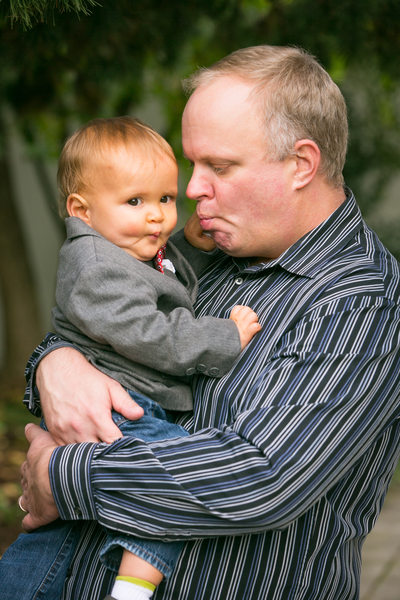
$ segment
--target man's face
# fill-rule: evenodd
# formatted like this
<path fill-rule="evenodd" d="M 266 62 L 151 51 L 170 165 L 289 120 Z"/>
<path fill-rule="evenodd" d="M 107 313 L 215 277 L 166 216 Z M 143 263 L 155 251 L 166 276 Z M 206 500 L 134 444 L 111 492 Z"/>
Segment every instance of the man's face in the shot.
<path fill-rule="evenodd" d="M 210 233 L 219 248 L 233 256 L 251 256 L 269 259 L 276 258 L 298 238 L 298 221 L 301 212 L 292 192 L 292 180 L 295 168 L 295 160 L 291 157 L 281 161 L 272 161 L 268 159 L 264 125 L 254 99 L 248 97 L 252 89 L 252 84 L 232 76 L 224 76 L 197 89 L 190 98 L 184 111 L 182 122 L 182 142 L 185 155 L 193 166 L 193 173 L 187 188 L 187 196 L 197 201 L 197 211 L 203 230 Z"/>

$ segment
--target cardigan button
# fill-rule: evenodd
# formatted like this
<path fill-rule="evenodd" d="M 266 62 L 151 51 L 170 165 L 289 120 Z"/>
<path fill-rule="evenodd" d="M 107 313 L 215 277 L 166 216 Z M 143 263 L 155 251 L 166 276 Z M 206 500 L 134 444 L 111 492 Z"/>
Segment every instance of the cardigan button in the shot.
<path fill-rule="evenodd" d="M 220 369 L 216 367 L 213 367 L 209 369 L 209 375 L 215 377 L 219 375 L 220 371 Z"/>

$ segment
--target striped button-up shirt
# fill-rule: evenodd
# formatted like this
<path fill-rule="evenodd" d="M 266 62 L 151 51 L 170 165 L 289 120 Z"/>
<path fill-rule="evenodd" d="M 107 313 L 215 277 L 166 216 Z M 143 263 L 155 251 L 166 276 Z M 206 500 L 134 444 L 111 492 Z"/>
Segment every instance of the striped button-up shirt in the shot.
<path fill-rule="evenodd" d="M 158 587 L 154 600 L 354 600 L 358 597 L 362 542 L 375 523 L 400 453 L 400 286 L 399 265 L 363 221 L 353 196 L 349 192 L 346 202 L 322 224 L 301 239 L 278 259 L 261 265 L 220 255 L 201 281 L 195 313 L 227 318 L 234 304 L 250 305 L 258 315 L 263 329 L 243 351 L 230 373 L 219 379 L 196 375 L 194 415 L 185 422 L 191 433 L 189 437 L 146 444 L 134 438 L 123 438 L 110 445 L 89 443 L 61 447 L 53 453 L 50 469 L 52 487 L 60 514 L 65 519 L 97 521 L 101 526 L 146 538 L 188 541 L 171 578 Z M 98 561 L 98 551 L 105 538 L 102 528 L 93 522 L 82 523 L 82 535 L 62 598 L 78 600 L 101 599 L 110 588 L 112 576 Z M 38 353 L 48 352 L 61 342 L 51 337 Z M 30 386 L 26 400 L 32 409 L 35 397 Z M 28 369 L 30 374 L 38 358 L 37 352 Z"/>

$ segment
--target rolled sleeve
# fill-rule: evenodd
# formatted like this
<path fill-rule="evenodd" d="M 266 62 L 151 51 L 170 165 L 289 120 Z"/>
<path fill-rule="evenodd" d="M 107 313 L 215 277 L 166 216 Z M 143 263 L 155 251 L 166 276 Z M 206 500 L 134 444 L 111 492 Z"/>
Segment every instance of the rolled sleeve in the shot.
<path fill-rule="evenodd" d="M 26 385 L 23 402 L 31 413 L 35 416 L 39 417 L 42 416 L 40 405 L 39 389 L 36 386 L 36 372 L 41 360 L 49 353 L 61 347 L 72 347 L 79 350 L 76 346 L 64 340 L 60 337 L 52 333 L 48 333 L 42 342 L 36 347 L 28 360 L 25 370 Z"/>

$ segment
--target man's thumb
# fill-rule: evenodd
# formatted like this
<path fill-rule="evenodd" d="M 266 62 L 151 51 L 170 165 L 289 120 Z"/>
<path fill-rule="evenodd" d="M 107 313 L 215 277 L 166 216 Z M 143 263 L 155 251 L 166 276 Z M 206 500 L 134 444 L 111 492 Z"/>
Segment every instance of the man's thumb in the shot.
<path fill-rule="evenodd" d="M 43 430 L 40 427 L 33 423 L 28 423 L 25 427 L 25 436 L 29 443 L 31 443 L 37 436 L 41 434 Z"/>

